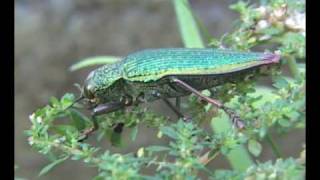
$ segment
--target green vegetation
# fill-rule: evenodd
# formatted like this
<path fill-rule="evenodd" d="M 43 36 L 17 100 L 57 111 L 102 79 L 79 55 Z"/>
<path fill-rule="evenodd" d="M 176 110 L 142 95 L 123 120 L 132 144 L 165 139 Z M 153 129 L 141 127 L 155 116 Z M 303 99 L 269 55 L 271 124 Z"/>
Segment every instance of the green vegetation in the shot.
<path fill-rule="evenodd" d="M 200 20 L 195 17 L 187 0 L 173 0 L 182 39 L 185 47 L 203 47 L 226 48 L 247 51 L 251 49 L 268 46 L 269 50 L 281 54 L 282 60 L 281 69 L 273 69 L 267 73 L 272 85 L 260 85 L 253 81 L 247 81 L 235 84 L 229 83 L 202 92 L 225 102 L 236 111 L 245 120 L 246 129 L 240 132 L 232 127 L 225 113 L 210 105 L 199 102 L 195 96 L 191 95 L 186 103 L 181 107 L 192 114 L 194 121 L 190 123 L 185 123 L 181 120 L 170 122 L 166 118 L 141 107 L 136 107 L 128 112 L 120 111 L 98 117 L 100 128 L 97 134 L 97 141 L 107 138 L 116 146 L 123 148 L 124 144 L 118 134 L 113 132 L 111 126 L 116 122 L 123 122 L 126 128 L 131 128 L 131 140 L 134 141 L 138 132 L 138 124 L 142 123 L 148 126 L 159 130 L 158 138 L 167 138 L 171 141 L 165 146 L 156 145 L 141 147 L 135 152 L 124 154 L 114 153 L 77 140 L 82 130 L 91 126 L 90 118 L 78 111 L 81 105 L 65 110 L 75 99 L 75 95 L 67 93 L 60 99 L 52 97 L 49 105 L 39 109 L 30 115 L 31 128 L 25 132 L 29 138 L 29 143 L 36 151 L 49 157 L 53 161 L 40 171 L 39 175 L 43 175 L 66 160 L 77 160 L 85 163 L 89 166 L 97 168 L 98 173 L 95 179 L 199 179 L 200 172 L 211 179 L 291 179 L 304 179 L 305 167 L 305 149 L 301 147 L 301 156 L 285 158 L 281 150 L 281 146 L 277 145 L 272 138 L 272 133 L 285 134 L 295 129 L 305 128 L 305 30 L 304 23 L 305 15 L 304 2 L 289 0 L 265 0 L 258 4 L 251 4 L 241 1 L 231 5 L 231 9 L 239 13 L 240 17 L 232 32 L 226 33 L 223 37 L 206 39 L 208 45 L 202 40 L 201 35 L 208 34 Z M 116 62 L 118 57 L 107 56 L 85 60 L 70 69 L 76 70 L 92 65 Z M 273 150 L 275 155 L 278 159 L 274 162 L 269 162 L 256 163 L 255 158 L 259 157 L 263 149 L 262 144 L 265 140 Z M 231 169 L 220 170 L 207 168 L 207 164 L 219 155 L 226 156 L 231 165 Z M 210 122 L 213 132 L 202 130 L 201 124 Z M 153 174 L 142 174 L 143 169 L 151 169 Z M 283 71 L 287 66 L 290 74 L 286 75 Z M 69 121 L 62 121 L 65 117 Z"/>

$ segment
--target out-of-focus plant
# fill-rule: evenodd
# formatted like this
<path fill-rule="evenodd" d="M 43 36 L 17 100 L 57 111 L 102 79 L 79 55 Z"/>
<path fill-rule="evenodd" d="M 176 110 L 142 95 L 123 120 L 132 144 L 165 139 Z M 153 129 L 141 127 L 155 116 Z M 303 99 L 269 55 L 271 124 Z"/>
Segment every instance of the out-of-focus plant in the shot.
<path fill-rule="evenodd" d="M 270 161 L 263 163 L 259 163 L 256 165 L 249 167 L 246 172 L 239 172 L 227 170 L 217 170 L 216 172 L 211 178 L 215 180 L 226 180 L 224 179 L 240 180 L 244 179 L 249 180 L 253 179 L 255 180 L 276 179 L 295 180 L 299 180 L 304 179 L 304 166 L 298 162 L 297 163 L 297 159 L 289 158 L 285 160 L 279 159 L 274 163 Z"/>
<path fill-rule="evenodd" d="M 25 180 L 27 179 L 15 176 L 14 179 L 17 180 Z M 19 168 L 18 164 L 17 166 L 16 164 L 14 167 L 15 174 L 16 172 Z"/>
<path fill-rule="evenodd" d="M 182 108 L 191 114 L 195 121 L 187 123 L 180 120 L 176 123 L 168 122 L 167 118 L 140 107 L 137 107 L 100 116 L 98 120 L 100 127 L 96 137 L 98 141 L 107 138 L 115 145 L 121 147 L 121 135 L 113 131 L 112 125 L 121 122 L 126 127 L 131 129 L 131 140 L 135 141 L 138 131 L 138 124 L 142 123 L 150 127 L 159 129 L 158 138 L 167 137 L 171 141 L 165 146 L 154 145 L 145 147 L 140 147 L 137 151 L 126 154 L 113 153 L 108 150 L 104 151 L 99 148 L 83 142 L 78 142 L 79 132 L 92 124 L 86 115 L 79 111 L 79 106 L 65 110 L 75 99 L 73 94 L 67 93 L 60 99 L 52 97 L 48 105 L 35 111 L 29 118 L 32 124 L 31 128 L 26 131 L 30 145 L 38 152 L 47 156 L 52 161 L 40 171 L 40 175 L 47 173 L 53 168 L 68 159 L 80 161 L 97 168 L 98 173 L 95 179 L 199 179 L 199 173 L 204 174 L 210 179 L 304 179 L 305 163 L 304 149 L 299 158 L 290 157 L 285 160 L 280 148 L 274 141 L 271 132 L 284 134 L 298 128 L 304 128 L 305 122 L 305 71 L 304 67 L 305 55 L 305 6 L 304 1 L 282 0 L 261 0 L 259 4 L 252 4 L 240 1 L 229 7 L 240 14 L 240 18 L 235 25 L 234 30 L 217 39 L 210 37 L 208 46 L 248 51 L 253 48 L 265 47 L 277 53 L 281 54 L 282 62 L 281 68 L 267 71 L 270 83 L 261 85 L 252 80 L 244 81 L 240 83 L 229 83 L 203 91 L 203 93 L 221 100 L 237 111 L 245 121 L 246 129 L 240 132 L 236 131 L 230 124 L 226 115 L 221 111 L 200 101 L 194 96 L 190 96 L 187 102 L 182 104 Z M 185 47 L 206 47 L 200 35 L 208 32 L 202 24 L 200 20 L 195 17 L 187 0 L 173 0 L 174 5 L 181 34 Z M 71 67 L 74 70 L 103 63 L 112 63 L 119 60 L 119 57 L 106 56 L 84 60 Z M 223 170 L 209 169 L 207 164 L 219 155 L 226 155 L 233 169 Z M 254 159 L 260 156 L 263 149 L 261 141 L 267 141 L 273 150 L 277 159 L 273 161 L 255 163 Z M 205 131 L 201 128 L 201 124 L 208 122 L 212 125 L 213 133 Z M 146 169 L 151 169 L 152 175 L 141 173 Z M 289 75 L 283 72 L 287 66 L 289 70 Z M 259 76 L 263 72 L 256 72 Z"/>

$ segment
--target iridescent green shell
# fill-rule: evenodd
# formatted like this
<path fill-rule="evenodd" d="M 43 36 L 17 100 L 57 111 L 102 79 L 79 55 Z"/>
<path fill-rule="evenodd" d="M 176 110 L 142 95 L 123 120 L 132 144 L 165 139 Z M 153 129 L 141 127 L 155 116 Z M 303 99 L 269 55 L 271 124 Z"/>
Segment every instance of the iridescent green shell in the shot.
<path fill-rule="evenodd" d="M 88 79 L 89 83 L 93 85 L 96 89 L 105 89 L 111 86 L 120 79 L 123 79 L 127 81 L 147 82 L 156 81 L 168 75 L 189 75 L 222 74 L 230 72 L 238 71 L 263 64 L 267 64 L 274 60 L 270 55 L 272 54 L 245 52 L 240 52 L 227 50 L 215 49 L 180 48 L 168 48 L 166 49 L 149 49 L 130 54 L 122 60 L 112 65 L 106 65 L 96 69 Z"/>

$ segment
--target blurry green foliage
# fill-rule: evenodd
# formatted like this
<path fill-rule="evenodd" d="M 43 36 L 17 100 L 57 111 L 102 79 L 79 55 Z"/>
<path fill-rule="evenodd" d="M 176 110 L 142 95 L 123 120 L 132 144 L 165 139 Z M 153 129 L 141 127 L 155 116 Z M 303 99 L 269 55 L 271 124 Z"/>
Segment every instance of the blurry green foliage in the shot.
<path fill-rule="evenodd" d="M 138 151 L 125 154 L 113 153 L 107 150 L 105 151 L 84 142 L 78 142 L 80 131 L 91 126 L 90 118 L 79 111 L 82 107 L 78 105 L 72 108 L 66 109 L 75 99 L 74 94 L 66 93 L 60 100 L 54 97 L 50 98 L 50 103 L 46 107 L 40 108 L 30 115 L 31 128 L 25 132 L 29 138 L 29 143 L 36 151 L 47 156 L 52 162 L 40 171 L 40 175 L 47 173 L 57 165 L 68 159 L 80 161 L 97 168 L 98 173 L 95 179 L 197 179 L 200 172 L 212 179 L 304 179 L 305 167 L 305 150 L 302 150 L 301 157 L 284 159 L 280 158 L 273 162 L 255 163 L 245 154 L 244 147 L 253 155 L 253 159 L 259 156 L 263 150 L 262 143 L 265 139 L 269 143 L 277 157 L 281 157 L 280 148 L 273 141 L 270 135 L 271 130 L 283 134 L 298 128 L 305 128 L 305 79 L 304 75 L 305 47 L 305 29 L 304 25 L 305 11 L 305 5 L 303 1 L 283 0 L 264 0 L 258 5 L 240 1 L 229 7 L 240 14 L 240 18 L 235 25 L 234 30 L 217 39 L 212 37 L 208 46 L 233 49 L 246 51 L 266 44 L 271 50 L 281 54 L 283 62 L 280 67 L 288 66 L 291 76 L 285 76 L 279 68 L 270 70 L 265 74 L 272 78 L 272 86 L 266 86 L 257 85 L 254 79 L 233 83 L 229 83 L 203 91 L 207 95 L 219 99 L 235 110 L 245 121 L 246 129 L 240 132 L 222 124 L 218 126 L 225 130 L 216 129 L 215 122 L 225 118 L 225 114 L 210 105 L 202 102 L 191 95 L 187 103 L 182 104 L 182 108 L 193 116 L 194 122 L 185 123 L 181 120 L 175 123 L 169 123 L 166 118 L 140 107 L 134 107 L 127 112 L 119 111 L 98 117 L 100 128 L 97 135 L 97 141 L 107 138 L 115 145 L 122 145 L 120 134 L 114 134 L 112 124 L 122 122 L 126 128 L 131 128 L 130 139 L 134 141 L 139 131 L 137 125 L 143 123 L 150 127 L 159 129 L 158 138 L 166 137 L 171 141 L 165 146 L 156 145 L 144 147 L 140 147 Z M 184 38 L 185 44 L 203 46 L 203 42 L 199 37 L 199 32 L 190 7 L 187 0 L 174 0 L 175 7 L 182 36 L 191 38 Z M 228 156 L 233 169 L 225 170 L 208 169 L 206 165 L 220 154 Z M 108 58 L 102 60 L 90 59 L 73 66 L 73 70 L 110 61 Z M 199 125 L 210 120 L 215 133 L 204 131 Z M 155 169 L 153 175 L 146 175 L 140 172 L 147 168 Z M 296 61 L 301 62 L 303 68 L 298 68 Z M 260 76 L 262 72 L 257 72 L 254 76 Z M 237 156 L 232 155 L 236 149 Z"/>

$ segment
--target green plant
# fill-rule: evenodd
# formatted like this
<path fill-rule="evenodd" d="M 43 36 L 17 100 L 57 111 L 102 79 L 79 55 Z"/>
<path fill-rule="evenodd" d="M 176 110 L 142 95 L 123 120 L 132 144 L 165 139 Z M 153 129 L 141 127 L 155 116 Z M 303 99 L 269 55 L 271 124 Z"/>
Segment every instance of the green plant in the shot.
<path fill-rule="evenodd" d="M 303 24 L 304 2 L 298 1 L 269 0 L 263 1 L 259 4 L 251 4 L 240 1 L 229 7 L 240 13 L 240 18 L 233 31 L 218 39 L 209 37 L 207 46 L 243 50 L 247 50 L 265 45 L 281 54 L 283 62 L 282 67 L 288 66 L 291 75 L 287 76 L 278 69 L 267 73 L 272 76 L 272 86 L 258 84 L 253 81 L 248 81 L 236 84 L 230 83 L 204 91 L 208 95 L 217 97 L 235 109 L 246 122 L 246 129 L 241 132 L 235 131 L 225 114 L 210 105 L 199 102 L 195 96 L 190 96 L 188 102 L 183 104 L 183 108 L 190 111 L 196 121 L 189 123 L 185 123 L 180 120 L 176 123 L 168 122 L 166 118 L 141 107 L 136 107 L 127 112 L 120 111 L 99 117 L 98 121 L 101 127 L 97 136 L 97 141 L 107 137 L 114 145 L 119 146 L 123 145 L 120 135 L 112 131 L 112 125 L 116 122 L 123 122 L 125 127 L 131 128 L 131 140 L 134 141 L 138 131 L 138 124 L 143 123 L 153 128 L 159 129 L 158 138 L 166 137 L 170 139 L 170 143 L 164 147 L 156 145 L 144 147 L 140 147 L 137 151 L 126 154 L 112 153 L 86 143 L 77 141 L 80 131 L 90 126 L 90 119 L 75 108 L 65 109 L 76 99 L 73 94 L 67 93 L 60 99 L 52 97 L 49 105 L 39 109 L 29 116 L 32 126 L 26 133 L 29 138 L 29 144 L 40 153 L 49 157 L 53 161 L 41 170 L 40 175 L 47 173 L 52 168 L 68 159 L 81 161 L 98 169 L 98 175 L 93 179 L 197 179 L 200 172 L 213 179 L 303 179 L 305 169 L 303 155 L 296 159 L 292 158 L 284 159 L 282 152 L 271 136 L 271 131 L 275 130 L 277 134 L 284 134 L 294 129 L 305 127 L 305 71 L 304 67 L 305 51 L 305 32 Z M 202 24 L 194 15 L 187 0 L 173 0 L 174 5 L 181 34 L 185 47 L 202 47 L 206 46 L 200 35 L 208 33 Z M 263 148 L 261 144 L 264 140 L 270 144 L 277 158 L 276 162 L 255 163 L 254 158 L 259 156 Z M 108 56 L 88 59 L 72 66 L 72 70 L 103 63 L 114 63 L 119 57 Z M 220 154 L 225 155 L 231 164 L 232 170 L 222 170 L 208 169 L 207 164 Z M 200 126 L 205 122 L 210 122 L 213 132 L 204 131 Z M 140 172 L 145 169 L 151 169 L 154 174 L 148 175 Z M 63 121 L 66 117 L 70 121 Z M 216 92 L 229 92 L 220 94 Z"/>

